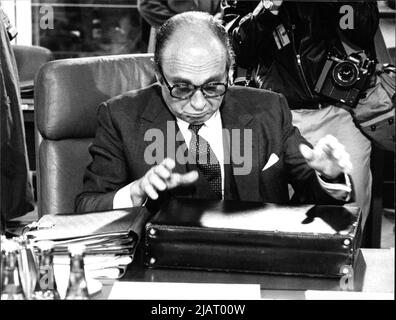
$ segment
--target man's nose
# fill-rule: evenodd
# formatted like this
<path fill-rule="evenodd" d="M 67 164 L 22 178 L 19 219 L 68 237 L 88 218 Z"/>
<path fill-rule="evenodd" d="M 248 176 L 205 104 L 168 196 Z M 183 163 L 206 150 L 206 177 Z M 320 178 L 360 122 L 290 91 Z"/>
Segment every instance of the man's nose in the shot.
<path fill-rule="evenodd" d="M 207 101 L 203 94 L 201 90 L 196 90 L 196 91 L 190 99 L 190 103 L 191 105 L 194 109 L 199 111 L 204 109 L 207 102 Z"/>

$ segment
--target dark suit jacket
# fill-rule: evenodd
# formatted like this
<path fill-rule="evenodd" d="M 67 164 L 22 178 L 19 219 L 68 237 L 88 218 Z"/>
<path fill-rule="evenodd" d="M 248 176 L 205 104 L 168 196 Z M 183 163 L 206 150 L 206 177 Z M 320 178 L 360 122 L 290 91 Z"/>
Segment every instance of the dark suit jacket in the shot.
<path fill-rule="evenodd" d="M 300 134 L 297 128 L 292 125 L 290 112 L 285 98 L 281 95 L 269 91 L 235 86 L 228 89 L 220 108 L 223 127 L 229 129 L 252 129 L 252 169 L 248 175 L 233 175 L 239 195 L 239 200 L 248 201 L 261 201 L 275 203 L 285 203 L 289 202 L 288 183 L 292 185 L 296 193 L 294 199 L 302 203 L 339 203 L 325 192 L 320 186 L 314 171 L 307 165 L 298 148 L 300 143 L 309 144 Z M 84 190 L 76 199 L 76 211 L 112 210 L 113 197 L 120 188 L 141 177 L 151 168 L 153 164 L 147 164 L 144 158 L 145 150 L 153 141 L 145 141 L 144 137 L 147 130 L 157 128 L 163 132 L 167 142 L 167 121 L 176 121 L 163 101 L 159 84 L 154 84 L 149 87 L 118 96 L 102 104 L 98 112 L 98 126 L 95 140 L 90 149 L 93 161 L 87 168 L 84 178 Z M 179 188 L 169 192 L 174 196 L 179 196 L 210 199 L 212 196 L 206 180 L 200 175 L 199 181 L 189 188 Z M 268 169 L 261 171 L 272 154 L 278 155 L 279 161 Z M 186 165 L 182 165 L 177 162 L 175 171 L 182 173 L 187 171 Z M 232 158 L 232 165 L 234 172 L 238 165 Z M 166 149 L 163 156 L 172 156 Z M 242 145 L 240 150 L 244 150 L 242 133 L 241 135 Z M 184 143 L 178 141 L 177 145 Z"/>
<path fill-rule="evenodd" d="M 139 12 L 144 19 L 152 26 L 156 28 L 160 27 L 166 20 L 179 13 L 190 11 L 202 11 L 207 12 L 213 15 L 220 11 L 220 0 L 152 0 L 138 0 L 138 8 Z"/>

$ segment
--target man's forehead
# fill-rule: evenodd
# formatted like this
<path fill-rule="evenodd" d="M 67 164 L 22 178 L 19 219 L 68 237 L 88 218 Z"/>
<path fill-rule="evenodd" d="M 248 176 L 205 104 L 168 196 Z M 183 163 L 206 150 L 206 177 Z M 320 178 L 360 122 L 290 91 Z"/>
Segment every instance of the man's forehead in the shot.
<path fill-rule="evenodd" d="M 200 34 L 187 35 L 186 37 L 180 39 L 180 33 L 174 35 L 166 44 L 162 53 L 162 58 L 161 58 L 163 66 L 169 63 L 185 64 L 188 66 L 205 68 L 206 65 L 221 61 L 225 63 L 226 59 L 226 51 L 224 45 L 215 36 L 211 36 Z"/>
<path fill-rule="evenodd" d="M 164 50 L 162 57 L 162 64 L 171 63 L 185 63 L 183 64 L 199 67 L 203 67 L 208 63 L 220 60 L 225 62 L 225 55 L 224 50 L 210 50 L 210 48 L 204 48 L 200 46 L 194 46 L 188 47 L 182 46 L 184 47 L 176 48 L 170 47 L 166 50 Z"/>

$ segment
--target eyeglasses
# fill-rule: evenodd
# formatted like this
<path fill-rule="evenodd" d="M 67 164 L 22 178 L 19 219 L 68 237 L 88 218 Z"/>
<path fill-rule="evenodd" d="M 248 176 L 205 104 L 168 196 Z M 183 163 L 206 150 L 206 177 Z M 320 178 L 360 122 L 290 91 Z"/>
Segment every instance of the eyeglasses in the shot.
<path fill-rule="evenodd" d="M 191 84 L 185 83 L 175 83 L 172 87 L 166 79 L 161 69 L 160 71 L 161 75 L 169 91 L 171 96 L 178 99 L 183 100 L 191 98 L 197 90 L 200 90 L 204 96 L 204 97 L 208 98 L 212 98 L 221 96 L 225 94 L 228 88 L 228 76 L 226 82 L 227 83 L 213 82 L 206 83 L 200 86 L 196 86 Z"/>

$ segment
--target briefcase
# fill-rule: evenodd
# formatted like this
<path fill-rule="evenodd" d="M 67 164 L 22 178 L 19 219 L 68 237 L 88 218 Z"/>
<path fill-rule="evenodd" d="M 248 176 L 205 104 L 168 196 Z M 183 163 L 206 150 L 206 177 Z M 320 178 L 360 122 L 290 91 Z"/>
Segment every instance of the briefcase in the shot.
<path fill-rule="evenodd" d="M 163 206 L 146 226 L 145 241 L 145 263 L 149 268 L 163 267 L 214 270 L 325 277 L 341 277 L 354 268 L 361 239 L 361 210 L 356 207 L 321 205 L 283 206 L 253 202 L 174 199 Z"/>

